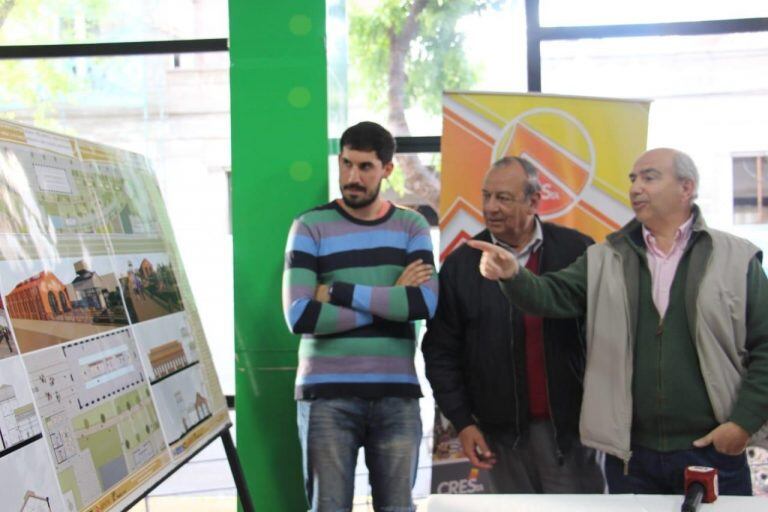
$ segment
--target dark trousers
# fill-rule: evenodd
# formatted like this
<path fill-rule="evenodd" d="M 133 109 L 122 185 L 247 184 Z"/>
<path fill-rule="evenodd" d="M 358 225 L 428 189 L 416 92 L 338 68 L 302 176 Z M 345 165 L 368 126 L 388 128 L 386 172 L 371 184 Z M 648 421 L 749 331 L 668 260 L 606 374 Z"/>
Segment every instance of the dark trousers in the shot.
<path fill-rule="evenodd" d="M 558 448 L 555 442 L 554 431 L 550 421 L 546 420 L 535 420 L 529 426 L 528 432 L 518 439 L 486 433 L 485 437 L 492 452 L 496 453 L 496 463 L 490 472 L 491 492 L 499 494 L 520 493 L 530 494 L 553 493 L 575 494 L 582 493 L 603 493 L 605 486 L 601 469 L 596 460 L 596 452 L 577 443 L 559 461 L 556 455 Z"/>
<path fill-rule="evenodd" d="M 726 455 L 718 452 L 711 446 L 666 452 L 661 452 L 638 446 L 633 446 L 627 474 L 622 460 L 610 455 L 606 455 L 605 471 L 610 494 L 682 494 L 684 489 L 684 468 L 692 465 L 713 467 L 718 470 L 719 493 L 723 495 L 737 495 L 748 496 L 752 495 L 751 476 L 745 453 L 735 456 Z"/>

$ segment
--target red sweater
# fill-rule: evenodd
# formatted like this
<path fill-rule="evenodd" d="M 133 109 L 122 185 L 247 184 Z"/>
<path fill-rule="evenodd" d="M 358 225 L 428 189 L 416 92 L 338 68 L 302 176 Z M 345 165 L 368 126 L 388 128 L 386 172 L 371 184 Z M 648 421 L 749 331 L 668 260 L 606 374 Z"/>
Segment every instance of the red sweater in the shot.
<path fill-rule="evenodd" d="M 528 389 L 529 409 L 532 419 L 549 419 L 549 406 L 548 401 L 542 325 L 542 317 L 524 315 L 526 366 L 526 373 Z M 535 274 L 539 274 L 540 247 L 530 255 L 526 264 L 526 268 Z"/>

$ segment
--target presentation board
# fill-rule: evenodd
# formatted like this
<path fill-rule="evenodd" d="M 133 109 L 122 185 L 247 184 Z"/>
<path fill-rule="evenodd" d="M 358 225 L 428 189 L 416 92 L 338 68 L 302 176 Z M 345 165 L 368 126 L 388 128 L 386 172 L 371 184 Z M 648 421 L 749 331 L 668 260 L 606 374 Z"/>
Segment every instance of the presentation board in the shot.
<path fill-rule="evenodd" d="M 0 120 L 0 482 L 3 510 L 63 512 L 120 510 L 138 498 L 230 424 L 227 407 L 155 175 L 146 156 L 10 122 Z"/>

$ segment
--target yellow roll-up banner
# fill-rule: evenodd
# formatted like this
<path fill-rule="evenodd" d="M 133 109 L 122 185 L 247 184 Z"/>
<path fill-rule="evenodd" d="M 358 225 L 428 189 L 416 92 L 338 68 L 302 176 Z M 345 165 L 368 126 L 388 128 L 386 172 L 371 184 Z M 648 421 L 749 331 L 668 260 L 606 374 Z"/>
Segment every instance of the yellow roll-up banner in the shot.
<path fill-rule="evenodd" d="M 539 213 L 542 219 L 577 229 L 599 241 L 633 217 L 627 195 L 629 183 L 627 177 L 633 161 L 646 149 L 649 101 L 525 94 L 455 93 L 444 94 L 443 117 L 440 219 L 442 260 L 460 243 L 483 229 L 481 186 L 484 174 L 493 162 L 507 155 L 526 157 L 538 169 L 543 188 Z"/>

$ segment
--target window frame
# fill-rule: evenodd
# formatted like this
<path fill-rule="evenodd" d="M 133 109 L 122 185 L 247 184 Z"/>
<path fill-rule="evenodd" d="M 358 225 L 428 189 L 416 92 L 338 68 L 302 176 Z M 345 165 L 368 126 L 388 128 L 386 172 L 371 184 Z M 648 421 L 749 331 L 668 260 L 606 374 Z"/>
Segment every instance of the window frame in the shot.
<path fill-rule="evenodd" d="M 768 150 L 758 151 L 733 153 L 731 156 L 731 161 L 734 183 L 732 195 L 732 201 L 734 209 L 733 216 L 734 225 L 745 226 L 743 225 L 766 224 L 766 222 L 760 222 L 760 218 L 768 215 L 768 187 L 763 184 L 768 180 Z M 759 220 L 756 222 L 736 222 L 736 207 L 741 205 L 737 204 L 740 198 L 736 198 L 736 192 L 735 177 L 737 160 L 749 159 L 754 161 L 756 174 L 755 179 L 755 190 L 754 200 L 755 215 Z"/>

